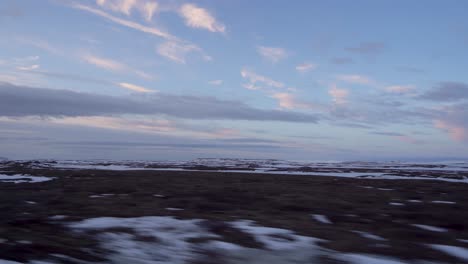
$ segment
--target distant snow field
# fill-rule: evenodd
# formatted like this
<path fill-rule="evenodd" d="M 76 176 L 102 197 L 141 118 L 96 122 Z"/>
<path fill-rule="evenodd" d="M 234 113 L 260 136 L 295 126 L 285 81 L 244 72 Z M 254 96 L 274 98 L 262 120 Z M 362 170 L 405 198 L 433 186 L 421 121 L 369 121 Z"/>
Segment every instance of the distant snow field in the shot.
<path fill-rule="evenodd" d="M 24 175 L 8 175 L 0 174 L 0 184 L 1 182 L 20 183 L 33 183 L 44 182 L 49 181 L 55 179 L 51 177 L 38 176 Z"/>
<path fill-rule="evenodd" d="M 197 159 L 190 161 L 107 161 L 74 160 L 54 161 L 46 160 L 36 162 L 30 166 L 34 168 L 69 169 L 76 170 L 80 169 L 93 170 L 105 170 L 126 171 L 131 170 L 196 171 L 251 173 L 258 173 L 324 176 L 375 179 L 400 180 L 406 179 L 429 180 L 435 180 L 453 182 L 468 183 L 468 162 L 422 163 L 396 162 L 312 162 L 296 161 L 249 159 L 227 159 L 215 158 L 213 159 Z M 393 189 L 379 188 L 379 190 L 386 191 L 390 191 Z"/>

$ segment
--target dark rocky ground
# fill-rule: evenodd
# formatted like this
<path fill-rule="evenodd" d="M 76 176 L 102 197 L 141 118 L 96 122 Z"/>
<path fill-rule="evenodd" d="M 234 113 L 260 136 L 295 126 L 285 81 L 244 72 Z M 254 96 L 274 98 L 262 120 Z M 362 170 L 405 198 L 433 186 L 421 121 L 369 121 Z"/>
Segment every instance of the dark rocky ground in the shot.
<path fill-rule="evenodd" d="M 430 248 L 426 244 L 442 244 L 468 248 L 468 244 L 459 240 L 468 240 L 468 184 L 439 181 L 407 180 L 386 180 L 290 175 L 179 171 L 123 171 L 36 169 L 12 162 L 6 170 L 8 174 L 21 173 L 57 177 L 52 181 L 37 183 L 0 183 L 0 259 L 24 262 L 33 259 L 46 259 L 52 254 L 60 254 L 91 262 L 106 262 L 106 252 L 98 247 L 98 243 L 91 234 L 71 232 L 64 224 L 94 217 L 109 216 L 118 217 L 159 216 L 171 215 L 181 219 L 206 219 L 206 227 L 223 238 L 218 239 L 248 247 L 261 248 L 262 244 L 249 235 L 229 227 L 225 222 L 241 219 L 251 219 L 261 225 L 289 229 L 301 235 L 325 239 L 320 245 L 331 250 L 397 257 L 406 261 L 423 260 L 447 263 L 466 263 L 461 260 Z M 383 237 L 387 241 L 378 241 L 360 236 L 352 230 L 367 232 Z M 444 228 L 448 232 L 437 232 L 420 229 L 411 224 L 420 224 Z M 314 220 L 310 214 L 326 215 L 333 224 L 327 224 Z M 49 217 L 66 214 L 66 219 L 54 220 Z M 324 259 L 322 263 L 343 263 L 336 260 Z M 185 210 L 170 211 L 165 208 L 180 208 Z M 455 203 L 435 203 L 431 201 L 450 201 Z M 419 200 L 422 202 L 409 202 L 409 200 Z M 70 259 L 67 263 L 77 263 Z M 404 205 L 391 205 L 397 202 Z M 121 233 L 126 230 L 114 230 Z"/>

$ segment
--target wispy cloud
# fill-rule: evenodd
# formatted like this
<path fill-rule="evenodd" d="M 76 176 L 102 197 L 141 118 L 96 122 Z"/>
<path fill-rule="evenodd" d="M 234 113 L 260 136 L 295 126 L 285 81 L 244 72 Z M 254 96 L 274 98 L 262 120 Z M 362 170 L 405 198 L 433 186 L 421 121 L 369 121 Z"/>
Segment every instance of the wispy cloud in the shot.
<path fill-rule="evenodd" d="M 34 65 L 26 66 L 18 66 L 17 69 L 19 70 L 28 71 L 35 70 L 40 68 L 40 65 L 38 64 L 32 64 Z"/>
<path fill-rule="evenodd" d="M 177 63 L 186 64 L 186 59 L 188 55 L 193 52 L 196 52 L 201 54 L 204 60 L 210 61 L 212 59 L 204 53 L 202 49 L 197 46 L 193 44 L 186 44 L 172 41 L 168 41 L 161 44 L 157 47 L 157 53 L 162 56 Z"/>
<path fill-rule="evenodd" d="M 136 22 L 120 18 L 107 13 L 101 10 L 88 6 L 80 4 L 75 3 L 71 5 L 73 8 L 81 10 L 96 15 L 123 26 L 146 33 L 160 37 L 168 40 L 172 40 L 174 41 L 179 39 L 176 37 L 160 29 L 153 27 L 146 26 Z"/>
<path fill-rule="evenodd" d="M 271 62 L 276 63 L 288 57 L 288 53 L 285 49 L 276 47 L 272 47 L 260 46 L 256 48 L 258 52 L 262 57 Z"/>
<path fill-rule="evenodd" d="M 365 76 L 361 75 L 353 74 L 349 74 L 351 75 L 339 75 L 336 77 L 337 79 L 338 80 L 353 84 L 356 84 L 371 85 L 376 83 L 371 79 Z"/>
<path fill-rule="evenodd" d="M 137 92 L 145 93 L 156 92 L 155 90 L 148 89 L 144 87 L 129 83 L 122 82 L 117 84 L 123 88 L 131 90 Z"/>
<path fill-rule="evenodd" d="M 122 71 L 126 69 L 127 67 L 126 65 L 117 61 L 110 59 L 99 57 L 90 54 L 86 54 L 81 57 L 84 61 L 97 67 L 112 71 Z"/>
<path fill-rule="evenodd" d="M 193 4 L 184 4 L 179 8 L 179 13 L 185 20 L 185 24 L 190 27 L 202 29 L 205 29 L 211 32 L 218 32 L 225 33 L 225 26 L 221 22 L 217 21 L 215 17 L 209 13 L 206 9 L 199 7 Z"/>
<path fill-rule="evenodd" d="M 212 85 L 218 86 L 223 84 L 223 80 L 219 80 L 219 79 L 218 80 L 214 80 L 207 82 Z"/>
<path fill-rule="evenodd" d="M 334 83 L 328 91 L 329 95 L 333 98 L 333 101 L 337 104 L 345 104 L 349 95 L 349 91 L 345 89 L 338 88 Z"/>
<path fill-rule="evenodd" d="M 384 88 L 385 91 L 390 93 L 403 94 L 411 92 L 415 90 L 417 88 L 413 85 L 394 85 L 392 86 L 388 86 Z"/>
<path fill-rule="evenodd" d="M 318 65 L 316 64 L 309 63 L 305 62 L 307 63 L 303 63 L 296 66 L 296 70 L 302 73 L 308 72 L 309 71 L 314 70 L 318 68 Z"/>
<path fill-rule="evenodd" d="M 156 1 L 134 0 L 96 0 L 96 4 L 104 8 L 127 15 L 127 16 L 131 15 L 133 9 L 135 9 L 139 11 L 145 20 L 151 21 L 154 14 L 157 10 L 159 6 Z"/>
<path fill-rule="evenodd" d="M 155 79 L 151 75 L 140 70 L 134 69 L 127 65 L 121 62 L 112 59 L 100 57 L 92 54 L 84 54 L 80 56 L 82 60 L 87 63 L 106 70 L 116 72 L 120 72 L 131 73 L 148 80 Z"/>
<path fill-rule="evenodd" d="M 271 97 L 278 100 L 279 107 L 285 109 L 311 109 L 316 108 L 313 104 L 309 103 L 303 102 L 297 99 L 294 94 L 288 93 L 275 93 L 271 95 Z"/>
<path fill-rule="evenodd" d="M 255 90 L 262 89 L 266 86 L 267 87 L 279 88 L 283 88 L 285 87 L 284 83 L 277 81 L 274 80 L 268 77 L 260 75 L 253 71 L 244 68 L 244 69 L 241 70 L 241 76 L 249 82 L 245 84 L 244 83 L 244 87 L 248 89 Z"/>

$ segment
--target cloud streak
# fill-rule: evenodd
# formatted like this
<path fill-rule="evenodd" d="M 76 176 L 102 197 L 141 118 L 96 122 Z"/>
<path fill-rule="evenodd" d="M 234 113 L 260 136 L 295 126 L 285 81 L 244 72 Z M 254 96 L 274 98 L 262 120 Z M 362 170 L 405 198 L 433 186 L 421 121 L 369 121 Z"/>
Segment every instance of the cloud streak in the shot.
<path fill-rule="evenodd" d="M 251 107 L 241 102 L 235 101 L 222 100 L 212 97 L 190 96 L 182 96 L 159 93 L 145 96 L 133 96 L 121 97 L 82 93 L 66 90 L 61 90 L 42 88 L 34 88 L 3 83 L 0 86 L 0 115 L 10 117 L 33 116 L 53 116 L 57 117 L 68 116 L 98 116 L 131 114 L 154 115 L 163 115 L 191 119 L 272 121 L 299 122 L 314 123 L 318 121 L 318 117 L 314 115 L 292 112 L 273 110 L 264 110 Z"/>

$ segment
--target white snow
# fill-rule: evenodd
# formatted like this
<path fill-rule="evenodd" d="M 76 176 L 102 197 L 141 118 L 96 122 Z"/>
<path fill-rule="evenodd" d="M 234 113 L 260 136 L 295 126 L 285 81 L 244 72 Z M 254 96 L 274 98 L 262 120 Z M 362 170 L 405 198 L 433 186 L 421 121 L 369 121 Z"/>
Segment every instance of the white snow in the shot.
<path fill-rule="evenodd" d="M 404 262 L 397 260 L 388 258 L 381 256 L 359 255 L 361 254 L 342 254 L 337 256 L 339 259 L 345 261 L 346 263 L 357 264 L 406 264 L 406 262 Z"/>
<path fill-rule="evenodd" d="M 106 229 L 115 227 L 132 228 L 135 234 L 153 238 L 155 241 L 143 241 L 135 239 L 135 235 L 130 233 L 117 233 L 105 232 L 98 236 L 102 247 L 113 252 L 108 256 L 109 262 L 116 263 L 169 263 L 180 264 L 185 263 L 196 256 L 196 252 L 192 251 L 192 247 L 190 243 L 185 241 L 191 238 L 206 237 L 217 237 L 200 227 L 201 220 L 180 220 L 170 217 L 149 217 L 125 218 L 120 218 L 106 217 L 94 218 L 71 224 L 70 227 L 77 230 L 93 230 Z"/>
<path fill-rule="evenodd" d="M 50 216 L 49 219 L 52 220 L 62 220 L 68 217 L 69 216 L 63 215 L 53 215 L 55 216 Z"/>
<path fill-rule="evenodd" d="M 456 239 L 459 241 L 464 243 L 468 243 L 468 239 Z"/>
<path fill-rule="evenodd" d="M 106 258 L 106 263 L 123 264 L 131 263 L 146 264 L 163 264 L 203 263 L 210 259 L 210 254 L 205 256 L 204 252 L 216 252 L 216 263 L 243 264 L 247 263 L 254 264 L 262 264 L 266 263 L 277 264 L 320 263 L 321 258 L 327 256 L 332 259 L 341 260 L 354 264 L 400 264 L 404 262 L 386 258 L 382 256 L 373 256 L 341 253 L 320 247 L 316 244 L 325 240 L 299 235 L 290 230 L 285 229 L 261 226 L 250 220 L 241 220 L 226 223 L 232 227 L 250 235 L 264 247 L 259 248 L 249 248 L 223 241 L 223 237 L 208 231 L 204 226 L 204 220 L 195 219 L 191 220 L 180 220 L 172 217 L 156 216 L 145 216 L 147 217 L 127 218 L 101 217 L 88 219 L 67 225 L 78 232 L 99 230 L 103 232 L 92 232 L 100 242 L 103 252 L 109 252 Z M 383 238 L 364 232 L 356 231 L 374 240 L 382 240 Z M 109 228 L 128 228 L 133 231 L 108 231 Z M 206 241 L 194 243 L 189 241 L 198 238 L 205 238 Z M 138 238 L 143 235 L 145 239 Z"/>
<path fill-rule="evenodd" d="M 8 175 L 0 174 L 0 183 L 3 182 L 23 183 L 33 183 L 44 182 L 49 181 L 55 179 L 51 177 L 38 176 L 24 175 L 18 175 L 20 174 L 14 175 Z"/>
<path fill-rule="evenodd" d="M 320 239 L 308 237 L 297 235 L 293 232 L 289 230 L 277 228 L 259 226 L 255 225 L 253 221 L 247 220 L 242 220 L 238 221 L 230 222 L 232 226 L 249 234 L 253 236 L 258 241 L 264 244 L 267 249 L 274 250 L 280 250 L 300 248 L 314 245 L 314 243 L 321 241 Z"/>
<path fill-rule="evenodd" d="M 432 201 L 431 203 L 442 204 L 455 204 L 457 203 L 452 201 L 448 201 L 434 200 L 436 201 Z"/>
<path fill-rule="evenodd" d="M 375 240 L 381 241 L 385 241 L 388 240 L 384 238 L 367 232 L 359 231 L 352 231 L 352 232 L 356 233 L 365 238 Z"/>
<path fill-rule="evenodd" d="M 412 199 L 414 200 L 407 200 L 408 202 L 415 203 L 422 203 L 422 201 L 420 200 L 416 200 Z"/>
<path fill-rule="evenodd" d="M 327 216 L 318 214 L 312 214 L 312 216 L 316 221 L 326 224 L 331 224 L 333 223 L 329 220 Z"/>
<path fill-rule="evenodd" d="M 31 201 L 25 201 L 25 203 L 32 205 L 38 204 L 36 203 L 38 202 Z"/>
<path fill-rule="evenodd" d="M 0 259 L 0 264 L 25 264 L 23 263 L 13 261 L 5 260 Z"/>
<path fill-rule="evenodd" d="M 423 229 L 428 231 L 439 232 L 448 232 L 448 230 L 444 228 L 427 225 L 417 224 L 412 224 L 412 226 L 419 227 L 417 228 Z"/>
<path fill-rule="evenodd" d="M 404 206 L 405 204 L 397 202 L 390 202 L 389 205 L 398 206 Z"/>
<path fill-rule="evenodd" d="M 165 208 L 166 210 L 171 211 L 181 211 L 185 209 L 180 208 L 174 208 L 168 207 L 170 208 Z"/>
<path fill-rule="evenodd" d="M 467 249 L 460 247 L 446 245 L 442 245 L 432 244 L 433 245 L 428 245 L 432 248 L 443 252 L 447 254 L 463 260 L 468 261 L 468 249 Z"/>

